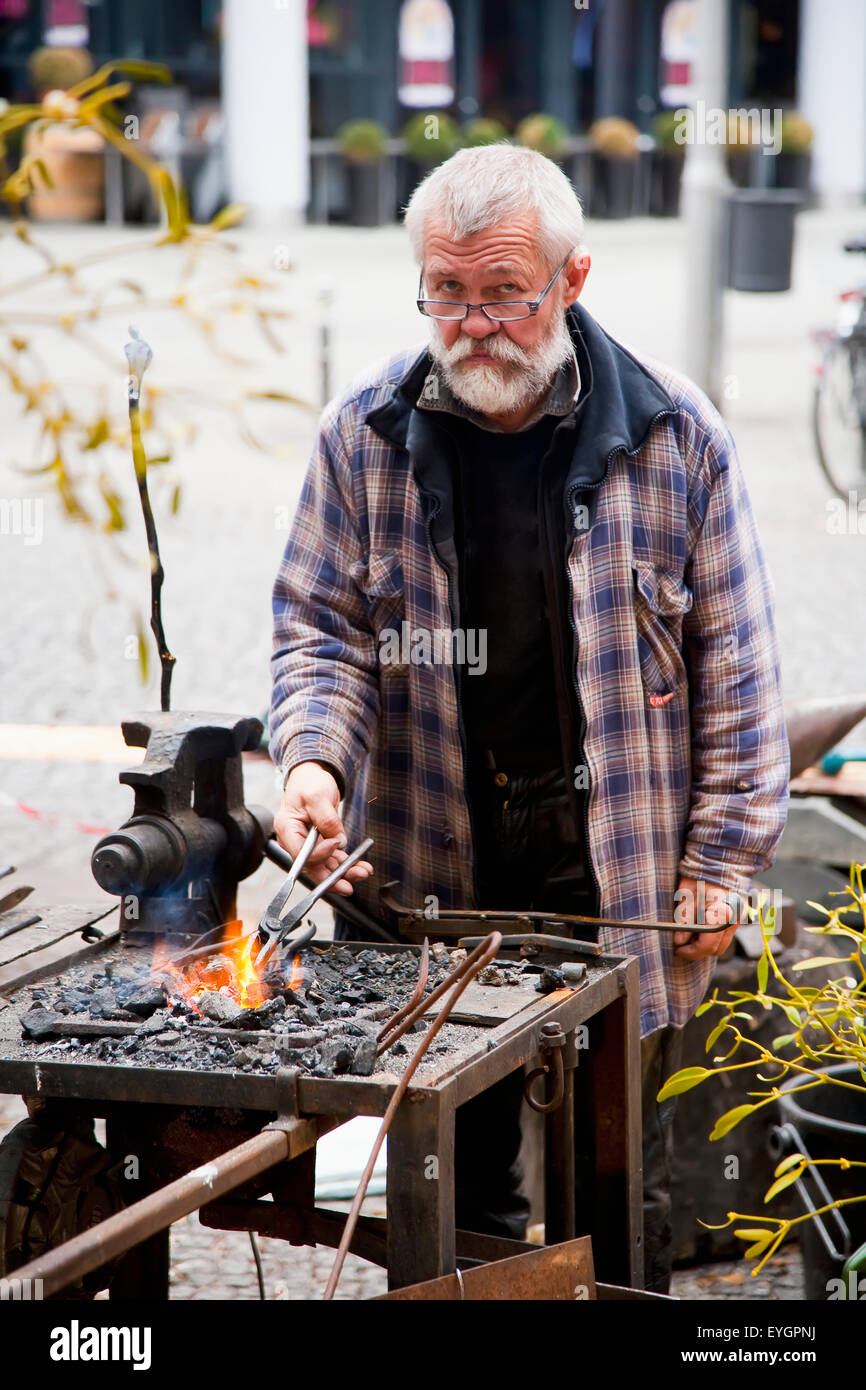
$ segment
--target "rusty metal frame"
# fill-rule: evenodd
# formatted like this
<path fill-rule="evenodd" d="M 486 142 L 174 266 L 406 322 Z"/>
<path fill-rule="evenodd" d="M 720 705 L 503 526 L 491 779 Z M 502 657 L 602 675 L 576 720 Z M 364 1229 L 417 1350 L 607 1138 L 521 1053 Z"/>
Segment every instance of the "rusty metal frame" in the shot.
<path fill-rule="evenodd" d="M 449 1273 L 457 1266 L 457 1237 L 454 1218 L 453 1146 L 456 1109 L 511 1072 L 538 1058 L 545 1047 L 543 1024 L 557 1024 L 564 1034 L 564 1103 L 547 1116 L 546 1221 L 550 1243 L 575 1235 L 574 1185 L 570 1180 L 575 1129 L 574 1076 L 582 1055 L 575 1045 L 575 1029 L 592 1018 L 605 1020 L 589 1072 L 598 1073 L 590 1095 L 591 1128 L 596 1132 L 597 1193 L 589 1218 L 599 1278 L 611 1284 L 642 1286 L 641 1122 L 637 960 L 600 956 L 589 959 L 589 979 L 579 990 L 559 989 L 486 1032 L 473 1051 L 458 1058 L 448 1057 L 409 1089 L 393 1120 L 388 1148 L 388 1185 L 391 1219 L 385 1235 L 385 1259 L 392 1288 Z M 148 1106 L 236 1108 L 249 1112 L 285 1113 L 285 1077 L 128 1067 L 77 1062 L 27 1061 L 0 1057 L 0 1090 L 75 1100 L 93 1114 L 110 1116 L 113 1130 L 123 1115 Z M 327 1129 L 358 1115 L 385 1115 L 398 1079 L 320 1078 L 299 1074 L 293 1078 L 297 1113 Z M 323 1214 L 289 1205 L 285 1209 L 287 1239 L 321 1238 Z M 147 1297 L 160 1297 L 168 1249 L 156 1234 L 140 1248 L 166 1252 L 156 1259 Z M 246 1219 L 275 1220 L 276 1198 L 264 1214 L 243 1200 Z M 424 1177 L 432 1158 L 436 1160 L 438 1181 Z M 203 1219 L 215 1225 L 216 1208 L 210 1204 Z M 126 1287 L 143 1288 L 141 1278 Z M 233 1204 L 220 1203 L 224 1216 Z M 419 949 L 400 944 L 391 950 Z"/>

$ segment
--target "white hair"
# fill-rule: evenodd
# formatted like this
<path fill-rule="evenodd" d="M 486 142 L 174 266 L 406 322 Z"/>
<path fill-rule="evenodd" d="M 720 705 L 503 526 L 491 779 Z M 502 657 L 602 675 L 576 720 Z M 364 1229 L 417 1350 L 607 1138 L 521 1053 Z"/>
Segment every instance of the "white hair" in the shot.
<path fill-rule="evenodd" d="M 416 259 L 421 264 L 427 224 L 432 219 L 443 219 L 450 239 L 459 241 L 531 210 L 537 218 L 539 251 L 552 268 L 572 250 L 579 254 L 585 251 L 583 240 L 584 221 L 581 205 L 573 186 L 557 164 L 534 150 L 505 143 L 462 149 L 432 171 L 415 189 L 405 209 L 405 223 Z"/>

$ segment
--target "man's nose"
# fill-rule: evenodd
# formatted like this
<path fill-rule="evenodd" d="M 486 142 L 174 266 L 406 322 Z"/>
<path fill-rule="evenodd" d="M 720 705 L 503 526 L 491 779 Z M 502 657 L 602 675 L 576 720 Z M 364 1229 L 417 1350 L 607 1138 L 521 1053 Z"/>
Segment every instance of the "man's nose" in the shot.
<path fill-rule="evenodd" d="M 472 338 L 482 339 L 498 331 L 499 325 L 490 320 L 481 309 L 470 309 L 461 324 L 462 331 Z"/>

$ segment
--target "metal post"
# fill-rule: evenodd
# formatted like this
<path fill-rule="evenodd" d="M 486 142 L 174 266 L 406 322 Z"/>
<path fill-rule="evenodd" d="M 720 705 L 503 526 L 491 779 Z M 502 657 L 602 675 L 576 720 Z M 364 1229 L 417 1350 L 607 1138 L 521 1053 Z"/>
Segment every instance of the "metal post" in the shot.
<path fill-rule="evenodd" d="M 721 402 L 723 370 L 723 295 L 725 203 L 730 187 L 724 161 L 724 146 L 707 138 L 712 135 L 711 113 L 727 110 L 728 26 L 728 0 L 698 0 L 699 43 L 694 84 L 694 114 L 692 137 L 687 144 L 682 190 L 688 245 L 685 309 L 685 363 L 687 372 L 717 405 Z"/>
<path fill-rule="evenodd" d="M 331 398 L 331 334 L 330 311 L 333 300 L 333 292 L 331 286 L 326 286 L 321 289 L 318 297 L 320 306 L 319 335 L 320 394 L 322 409 L 326 406 Z"/>

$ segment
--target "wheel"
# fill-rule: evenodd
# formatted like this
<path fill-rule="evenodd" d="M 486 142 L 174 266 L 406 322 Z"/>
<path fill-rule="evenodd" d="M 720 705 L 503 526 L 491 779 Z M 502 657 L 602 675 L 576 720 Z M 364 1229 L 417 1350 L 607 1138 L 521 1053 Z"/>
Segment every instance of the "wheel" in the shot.
<path fill-rule="evenodd" d="M 866 496 L 866 336 L 859 333 L 832 341 L 826 353 L 813 404 L 813 428 L 817 455 L 822 468 L 834 491 L 846 502 L 853 495 L 855 502 Z"/>
<path fill-rule="evenodd" d="M 92 1118 L 62 1107 L 34 1106 L 30 1117 L 14 1127 L 0 1144 L 0 1276 L 8 1277 L 20 1267 L 123 1208 L 119 1173 L 121 1165 L 112 1165 L 110 1156 L 95 1138 Z M 114 1267 L 107 1265 L 62 1290 L 63 1299 L 88 1299 L 107 1286 Z"/>

